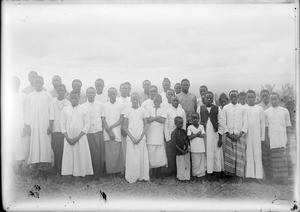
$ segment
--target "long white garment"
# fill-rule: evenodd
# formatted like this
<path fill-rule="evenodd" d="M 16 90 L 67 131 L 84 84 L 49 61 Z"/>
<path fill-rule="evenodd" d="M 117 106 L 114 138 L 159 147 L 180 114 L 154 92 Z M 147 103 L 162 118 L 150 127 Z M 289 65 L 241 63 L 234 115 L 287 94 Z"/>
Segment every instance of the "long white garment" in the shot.
<path fill-rule="evenodd" d="M 207 173 L 218 172 L 222 172 L 220 171 L 224 170 L 224 164 L 223 151 L 222 147 L 218 147 L 218 143 L 219 137 L 218 132 L 215 132 L 211 121 L 209 116 L 206 126 L 206 144 L 207 150 L 206 154 L 207 162 Z"/>
<path fill-rule="evenodd" d="M 30 126 L 31 129 L 30 144 L 28 162 L 28 164 L 43 162 L 47 162 L 51 163 L 51 151 L 52 153 L 51 144 L 51 136 L 47 134 L 47 129 L 49 126 L 49 120 L 54 120 L 54 112 L 52 102 L 52 98 L 51 94 L 45 91 L 38 92 L 34 91 L 28 95 L 26 103 L 26 112 L 25 116 L 26 124 Z"/>
<path fill-rule="evenodd" d="M 265 121 L 266 127 L 270 128 L 269 129 L 270 147 L 271 149 L 276 148 L 286 147 L 287 140 L 287 136 L 286 127 L 291 126 L 290 116 L 289 115 L 289 111 L 285 108 L 284 108 L 280 106 L 276 107 L 271 107 L 264 111 L 265 115 Z"/>
<path fill-rule="evenodd" d="M 124 110 L 125 112 L 126 108 L 130 108 L 132 107 L 131 98 L 129 97 L 125 97 L 125 98 L 121 96 L 117 98 L 116 97 L 116 101 L 122 104 L 123 104 Z"/>
<path fill-rule="evenodd" d="M 162 102 L 167 103 L 168 103 L 168 100 L 166 96 L 166 92 L 163 91 L 160 95 L 162 96 Z"/>
<path fill-rule="evenodd" d="M 154 107 L 154 101 L 150 99 L 148 99 L 144 101 L 141 105 L 141 107 L 145 109 L 146 111 L 150 110 L 148 109 Z"/>
<path fill-rule="evenodd" d="M 9 121 L 8 119 L 6 123 L 9 125 L 9 139 L 7 142 L 9 145 L 10 150 L 9 155 L 10 155 L 12 160 L 26 160 L 24 159 L 28 156 L 29 146 L 29 137 L 27 136 L 22 136 L 23 128 L 24 130 L 25 119 L 24 114 L 25 116 L 25 104 L 26 94 L 22 92 L 18 91 L 20 92 L 14 92 L 10 93 L 10 99 L 8 100 L 12 100 L 8 104 L 10 108 L 9 111 Z"/>
<path fill-rule="evenodd" d="M 175 108 L 175 107 L 172 106 L 166 110 L 164 115 L 166 118 L 166 120 L 164 124 L 164 134 L 166 142 L 171 140 L 171 134 L 176 127 L 175 123 L 174 121 L 175 117 L 179 116 L 183 118 L 183 127 L 181 128 L 185 129 L 186 123 L 186 115 L 184 110 L 180 107 Z"/>
<path fill-rule="evenodd" d="M 120 116 L 124 114 L 124 109 L 123 104 L 122 104 L 119 102 L 114 102 L 114 104 L 111 103 L 111 102 L 107 102 L 103 105 L 104 111 L 104 116 L 108 125 L 109 126 L 110 126 L 117 122 L 120 118 Z M 121 127 L 120 125 L 112 129 L 112 131 L 115 135 L 115 141 L 119 142 L 123 141 L 121 139 Z M 110 140 L 109 136 L 106 131 L 105 129 L 104 132 L 104 141 L 106 141 Z"/>
<path fill-rule="evenodd" d="M 88 175 L 92 175 L 93 171 L 90 152 L 86 134 L 81 137 L 81 139 L 74 145 L 70 145 L 65 138 L 64 142 L 64 146 L 62 162 L 62 169 L 61 174 L 64 175 L 83 176 Z M 78 136 L 81 131 L 87 133 L 89 128 L 89 117 L 87 113 L 87 109 L 81 105 L 74 107 L 71 104 L 63 109 L 61 117 L 61 125 L 62 133 L 67 133 L 70 138 L 74 138 Z"/>
<path fill-rule="evenodd" d="M 125 172 L 125 178 L 129 183 L 133 183 L 137 180 L 149 180 L 149 163 L 147 146 L 145 140 L 145 135 L 143 138 L 138 144 L 134 144 L 127 135 L 126 161 Z M 147 112 L 142 108 L 140 107 L 136 109 L 130 108 L 126 110 L 124 117 L 128 119 L 128 129 L 134 138 L 138 139 L 141 135 L 143 131 L 144 124 L 143 123 L 143 119 L 148 117 Z"/>
<path fill-rule="evenodd" d="M 253 178 L 262 179 L 263 177 L 262 153 L 261 145 L 261 141 L 265 141 L 265 121 L 263 107 L 256 105 L 253 106 L 249 106 L 245 108 L 246 110 L 248 121 L 248 131 L 246 135 L 246 166 L 245 177 L 249 177 Z"/>
<path fill-rule="evenodd" d="M 99 102 L 93 101 L 95 102 L 88 102 L 88 101 L 83 104 L 82 105 L 87 108 L 87 110 L 89 117 L 90 126 L 88 132 L 89 133 L 94 133 L 102 131 L 102 122 L 101 117 L 104 116 L 104 110 L 103 105 Z"/>
<path fill-rule="evenodd" d="M 68 100 L 65 99 L 61 100 L 56 99 L 58 98 L 53 98 L 53 103 L 54 113 L 54 117 L 53 130 L 51 131 L 56 132 L 61 132 L 61 128 L 60 123 L 61 113 L 64 107 L 65 107 L 71 104 Z"/>

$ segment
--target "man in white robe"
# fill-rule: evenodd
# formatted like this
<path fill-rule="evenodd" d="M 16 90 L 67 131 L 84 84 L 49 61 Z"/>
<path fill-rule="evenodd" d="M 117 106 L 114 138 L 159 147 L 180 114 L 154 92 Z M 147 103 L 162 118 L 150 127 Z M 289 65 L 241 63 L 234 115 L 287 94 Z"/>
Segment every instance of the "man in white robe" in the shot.
<path fill-rule="evenodd" d="M 245 108 L 247 116 L 248 122 L 248 131 L 246 135 L 246 164 L 245 177 L 250 178 L 263 179 L 263 174 L 262 153 L 261 144 L 265 139 L 265 121 L 263 108 L 261 106 L 255 105 L 255 101 L 256 97 L 255 93 L 252 89 L 247 92 L 247 99 L 248 107 Z"/>
<path fill-rule="evenodd" d="M 34 169 L 38 169 L 35 177 L 41 176 L 47 177 L 45 171 L 49 170 L 51 165 L 51 155 L 52 151 L 51 146 L 51 135 L 53 125 L 54 117 L 54 112 L 52 102 L 52 98 L 51 94 L 43 90 L 44 80 L 40 75 L 35 78 L 35 91 L 34 91 L 28 95 L 26 103 L 26 116 L 25 116 L 27 131 L 30 136 L 30 147 L 29 151 L 28 164 L 34 164 Z"/>
<path fill-rule="evenodd" d="M 97 101 L 103 104 L 108 101 L 109 101 L 109 99 L 107 93 L 104 93 L 103 91 L 105 84 L 104 85 L 104 80 L 100 78 L 98 78 L 95 82 L 95 87 L 97 92 L 95 97 L 95 101 Z"/>
<path fill-rule="evenodd" d="M 93 170 L 90 151 L 86 134 L 89 129 L 89 118 L 86 107 L 79 105 L 79 93 L 73 90 L 70 94 L 71 105 L 66 106 L 62 111 L 61 120 L 61 128 L 64 138 L 64 146 L 62 162 L 62 166 L 61 175 L 72 175 L 77 177 L 80 176 L 93 175 Z"/>
<path fill-rule="evenodd" d="M 162 100 L 163 102 L 167 102 L 168 101 L 167 96 L 167 92 L 171 87 L 171 82 L 168 78 L 164 78 L 162 84 L 163 90 L 164 90 L 160 95 L 162 96 Z"/>
<path fill-rule="evenodd" d="M 148 110 L 148 109 L 153 107 L 154 105 L 154 104 L 153 100 L 155 95 L 158 94 L 158 90 L 157 86 L 153 85 L 151 85 L 149 89 L 149 99 L 145 100 L 142 104 L 141 107 L 145 109 L 147 112 Z"/>

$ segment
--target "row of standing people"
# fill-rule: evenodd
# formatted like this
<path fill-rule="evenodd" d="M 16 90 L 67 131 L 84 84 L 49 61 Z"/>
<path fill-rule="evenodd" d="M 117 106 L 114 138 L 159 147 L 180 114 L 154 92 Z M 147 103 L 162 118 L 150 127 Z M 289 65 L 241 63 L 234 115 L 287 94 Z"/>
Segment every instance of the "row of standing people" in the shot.
<path fill-rule="evenodd" d="M 52 146 L 55 158 L 55 166 L 61 174 L 66 175 L 82 176 L 92 174 L 97 178 L 103 174 L 105 164 L 107 173 L 116 173 L 125 171 L 126 166 L 125 178 L 132 183 L 138 179 L 149 180 L 149 167 L 157 177 L 161 167 L 167 165 L 171 173 L 176 171 L 179 179 L 189 179 L 189 152 L 191 152 L 192 170 L 192 175 L 200 177 L 210 173 L 223 171 L 227 174 L 262 179 L 265 172 L 265 177 L 282 178 L 286 161 L 285 157 L 286 133 L 286 127 L 290 126 L 289 115 L 286 109 L 278 106 L 278 94 L 271 94 L 272 107 L 267 101 L 262 102 L 263 106 L 271 108 L 263 112 L 263 108 L 254 104 L 255 100 L 255 92 L 251 91 L 247 93 L 248 106 L 237 103 L 238 91 L 229 92 L 230 103 L 224 107 L 228 100 L 226 94 L 221 94 L 219 100 L 221 107 L 214 105 L 214 96 L 205 86 L 200 105 L 195 96 L 189 92 L 189 81 L 185 78 L 180 84 L 181 92 L 174 96 L 174 91 L 169 89 L 171 83 L 166 77 L 163 82 L 164 93 L 157 95 L 157 86 L 150 86 L 148 79 L 143 82 L 145 92 L 139 95 L 135 94 L 129 97 L 130 83 L 123 83 L 120 87 L 121 96 L 117 98 L 117 90 L 113 88 L 108 89 L 108 95 L 98 92 L 100 88 L 103 92 L 104 81 L 100 79 L 96 80 L 95 85 L 96 89 L 92 87 L 88 88 L 85 96 L 80 92 L 82 84 L 80 80 L 74 80 L 72 84 L 73 91 L 67 97 L 65 86 L 61 85 L 60 78 L 56 76 L 52 79 L 55 89 L 51 91 L 52 95 L 43 90 L 43 78 L 35 77 L 33 85 L 35 91 L 27 97 L 25 111 L 26 126 L 23 135 L 30 135 L 28 163 L 37 165 L 36 170 L 47 170 L 46 164 L 50 165 L 51 144 L 49 140 L 52 136 Z M 41 113 L 46 119 L 42 121 L 37 121 L 37 113 Z M 265 90 L 262 94 L 263 99 L 268 94 Z M 33 133 L 39 131 L 43 126 L 43 133 Z M 272 163 L 280 158 L 280 163 Z M 181 122 L 182 117 L 182 127 L 177 127 Z M 104 104 L 95 104 L 99 101 Z M 49 109 L 47 114 L 46 103 Z M 77 104 L 82 103 L 82 107 Z"/>

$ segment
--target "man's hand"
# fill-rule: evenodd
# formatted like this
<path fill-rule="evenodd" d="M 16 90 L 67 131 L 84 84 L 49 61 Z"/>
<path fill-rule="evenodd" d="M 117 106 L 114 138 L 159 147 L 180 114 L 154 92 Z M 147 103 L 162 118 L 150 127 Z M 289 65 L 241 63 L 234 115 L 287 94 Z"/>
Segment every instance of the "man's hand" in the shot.
<path fill-rule="evenodd" d="M 47 129 L 47 135 L 51 134 L 53 129 L 53 128 L 50 124 Z"/>
<path fill-rule="evenodd" d="M 109 135 L 110 140 L 116 141 L 115 140 L 115 133 L 114 135 L 113 131 L 110 131 L 108 135 Z"/>

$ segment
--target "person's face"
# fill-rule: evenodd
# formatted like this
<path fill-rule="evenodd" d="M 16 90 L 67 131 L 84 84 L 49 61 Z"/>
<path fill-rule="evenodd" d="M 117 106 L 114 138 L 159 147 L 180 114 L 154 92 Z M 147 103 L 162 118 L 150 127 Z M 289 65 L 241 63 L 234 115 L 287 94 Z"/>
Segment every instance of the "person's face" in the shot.
<path fill-rule="evenodd" d="M 55 89 L 59 84 L 63 83 L 62 82 L 60 77 L 59 77 L 55 77 L 52 79 L 52 83 Z"/>
<path fill-rule="evenodd" d="M 156 88 L 155 87 L 151 87 L 149 91 L 149 97 L 152 101 L 154 98 L 154 97 L 158 92 Z"/>
<path fill-rule="evenodd" d="M 102 92 L 104 88 L 104 83 L 101 81 L 96 81 L 95 83 L 95 87 L 97 91 L 97 92 L 102 93 Z"/>
<path fill-rule="evenodd" d="M 164 82 L 162 83 L 164 84 L 162 84 L 164 92 L 167 92 L 169 90 L 171 86 L 170 82 L 166 81 Z"/>
<path fill-rule="evenodd" d="M 42 79 L 38 78 L 35 78 L 34 82 L 35 90 L 38 91 L 42 91 L 44 83 Z"/>
<path fill-rule="evenodd" d="M 223 98 L 219 100 L 219 103 L 222 108 L 227 104 L 227 99 L 225 98 Z"/>
<path fill-rule="evenodd" d="M 82 84 L 79 82 L 74 82 L 72 85 L 73 90 L 79 92 L 81 91 Z"/>
<path fill-rule="evenodd" d="M 154 98 L 154 104 L 155 108 L 159 108 L 162 102 L 161 98 Z"/>
<path fill-rule="evenodd" d="M 255 104 L 255 95 L 252 93 L 248 93 L 247 96 L 247 102 L 249 106 L 254 106 Z"/>
<path fill-rule="evenodd" d="M 268 93 L 266 92 L 262 92 L 261 94 L 261 98 L 264 103 L 267 104 L 269 103 L 270 99 L 270 97 Z"/>
<path fill-rule="evenodd" d="M 121 96 L 126 97 L 128 96 L 129 90 L 129 86 L 125 84 L 120 87 Z"/>
<path fill-rule="evenodd" d="M 211 107 L 213 102 L 213 95 L 209 93 L 205 95 L 205 103 L 207 107 Z"/>
<path fill-rule="evenodd" d="M 116 100 L 117 94 L 116 90 L 112 89 L 108 92 L 108 97 L 110 98 L 110 102 L 115 102 Z"/>
<path fill-rule="evenodd" d="M 174 89 L 176 94 L 179 94 L 181 91 L 181 85 L 177 84 L 178 85 L 175 85 Z"/>
<path fill-rule="evenodd" d="M 196 114 L 192 114 L 191 118 L 191 122 L 192 124 L 196 124 L 199 123 L 199 116 Z"/>
<path fill-rule="evenodd" d="M 88 89 L 86 92 L 87 97 L 89 102 L 94 102 L 95 97 L 96 95 L 96 91 L 93 89 Z"/>
<path fill-rule="evenodd" d="M 18 78 L 12 78 L 11 85 L 12 91 L 17 92 L 18 91 L 20 86 L 20 82 Z"/>
<path fill-rule="evenodd" d="M 151 84 L 150 81 L 144 81 L 142 85 L 145 92 L 148 93 L 149 92 L 149 88 Z"/>
<path fill-rule="evenodd" d="M 31 73 L 28 75 L 28 79 L 31 84 L 34 85 L 35 81 L 35 79 L 37 75 L 36 73 Z"/>
<path fill-rule="evenodd" d="M 239 96 L 238 99 L 239 103 L 243 105 L 246 103 L 246 97 L 244 96 Z"/>
<path fill-rule="evenodd" d="M 183 81 L 181 86 L 182 88 L 182 92 L 187 93 L 189 89 L 190 85 L 191 84 L 187 81 Z"/>
<path fill-rule="evenodd" d="M 279 99 L 277 95 L 271 95 L 270 98 L 270 100 L 272 107 L 277 107 L 279 104 Z"/>
<path fill-rule="evenodd" d="M 173 97 L 172 100 L 172 106 L 176 108 L 178 107 L 179 103 L 179 99 L 175 97 Z"/>
<path fill-rule="evenodd" d="M 204 98 L 207 91 L 205 87 L 200 87 L 199 90 L 200 96 L 203 97 L 204 95 Z"/>
<path fill-rule="evenodd" d="M 58 87 L 57 90 L 58 99 L 63 99 L 65 94 L 65 89 L 62 87 Z"/>
<path fill-rule="evenodd" d="M 177 129 L 181 129 L 183 126 L 183 119 L 177 119 L 175 122 L 175 124 L 177 128 Z"/>
<path fill-rule="evenodd" d="M 166 97 L 167 97 L 169 103 L 171 103 L 171 100 L 174 95 L 174 92 L 172 90 L 168 90 L 170 91 L 167 91 Z"/>
<path fill-rule="evenodd" d="M 139 102 L 139 96 L 137 95 L 132 95 L 131 97 L 132 107 L 136 108 L 137 106 L 138 108 Z"/>
<path fill-rule="evenodd" d="M 71 94 L 70 98 L 71 104 L 73 107 L 77 106 L 79 102 L 79 95 L 77 94 Z"/>
<path fill-rule="evenodd" d="M 236 92 L 232 92 L 230 95 L 230 99 L 231 103 L 235 105 L 237 102 L 238 94 Z"/>

